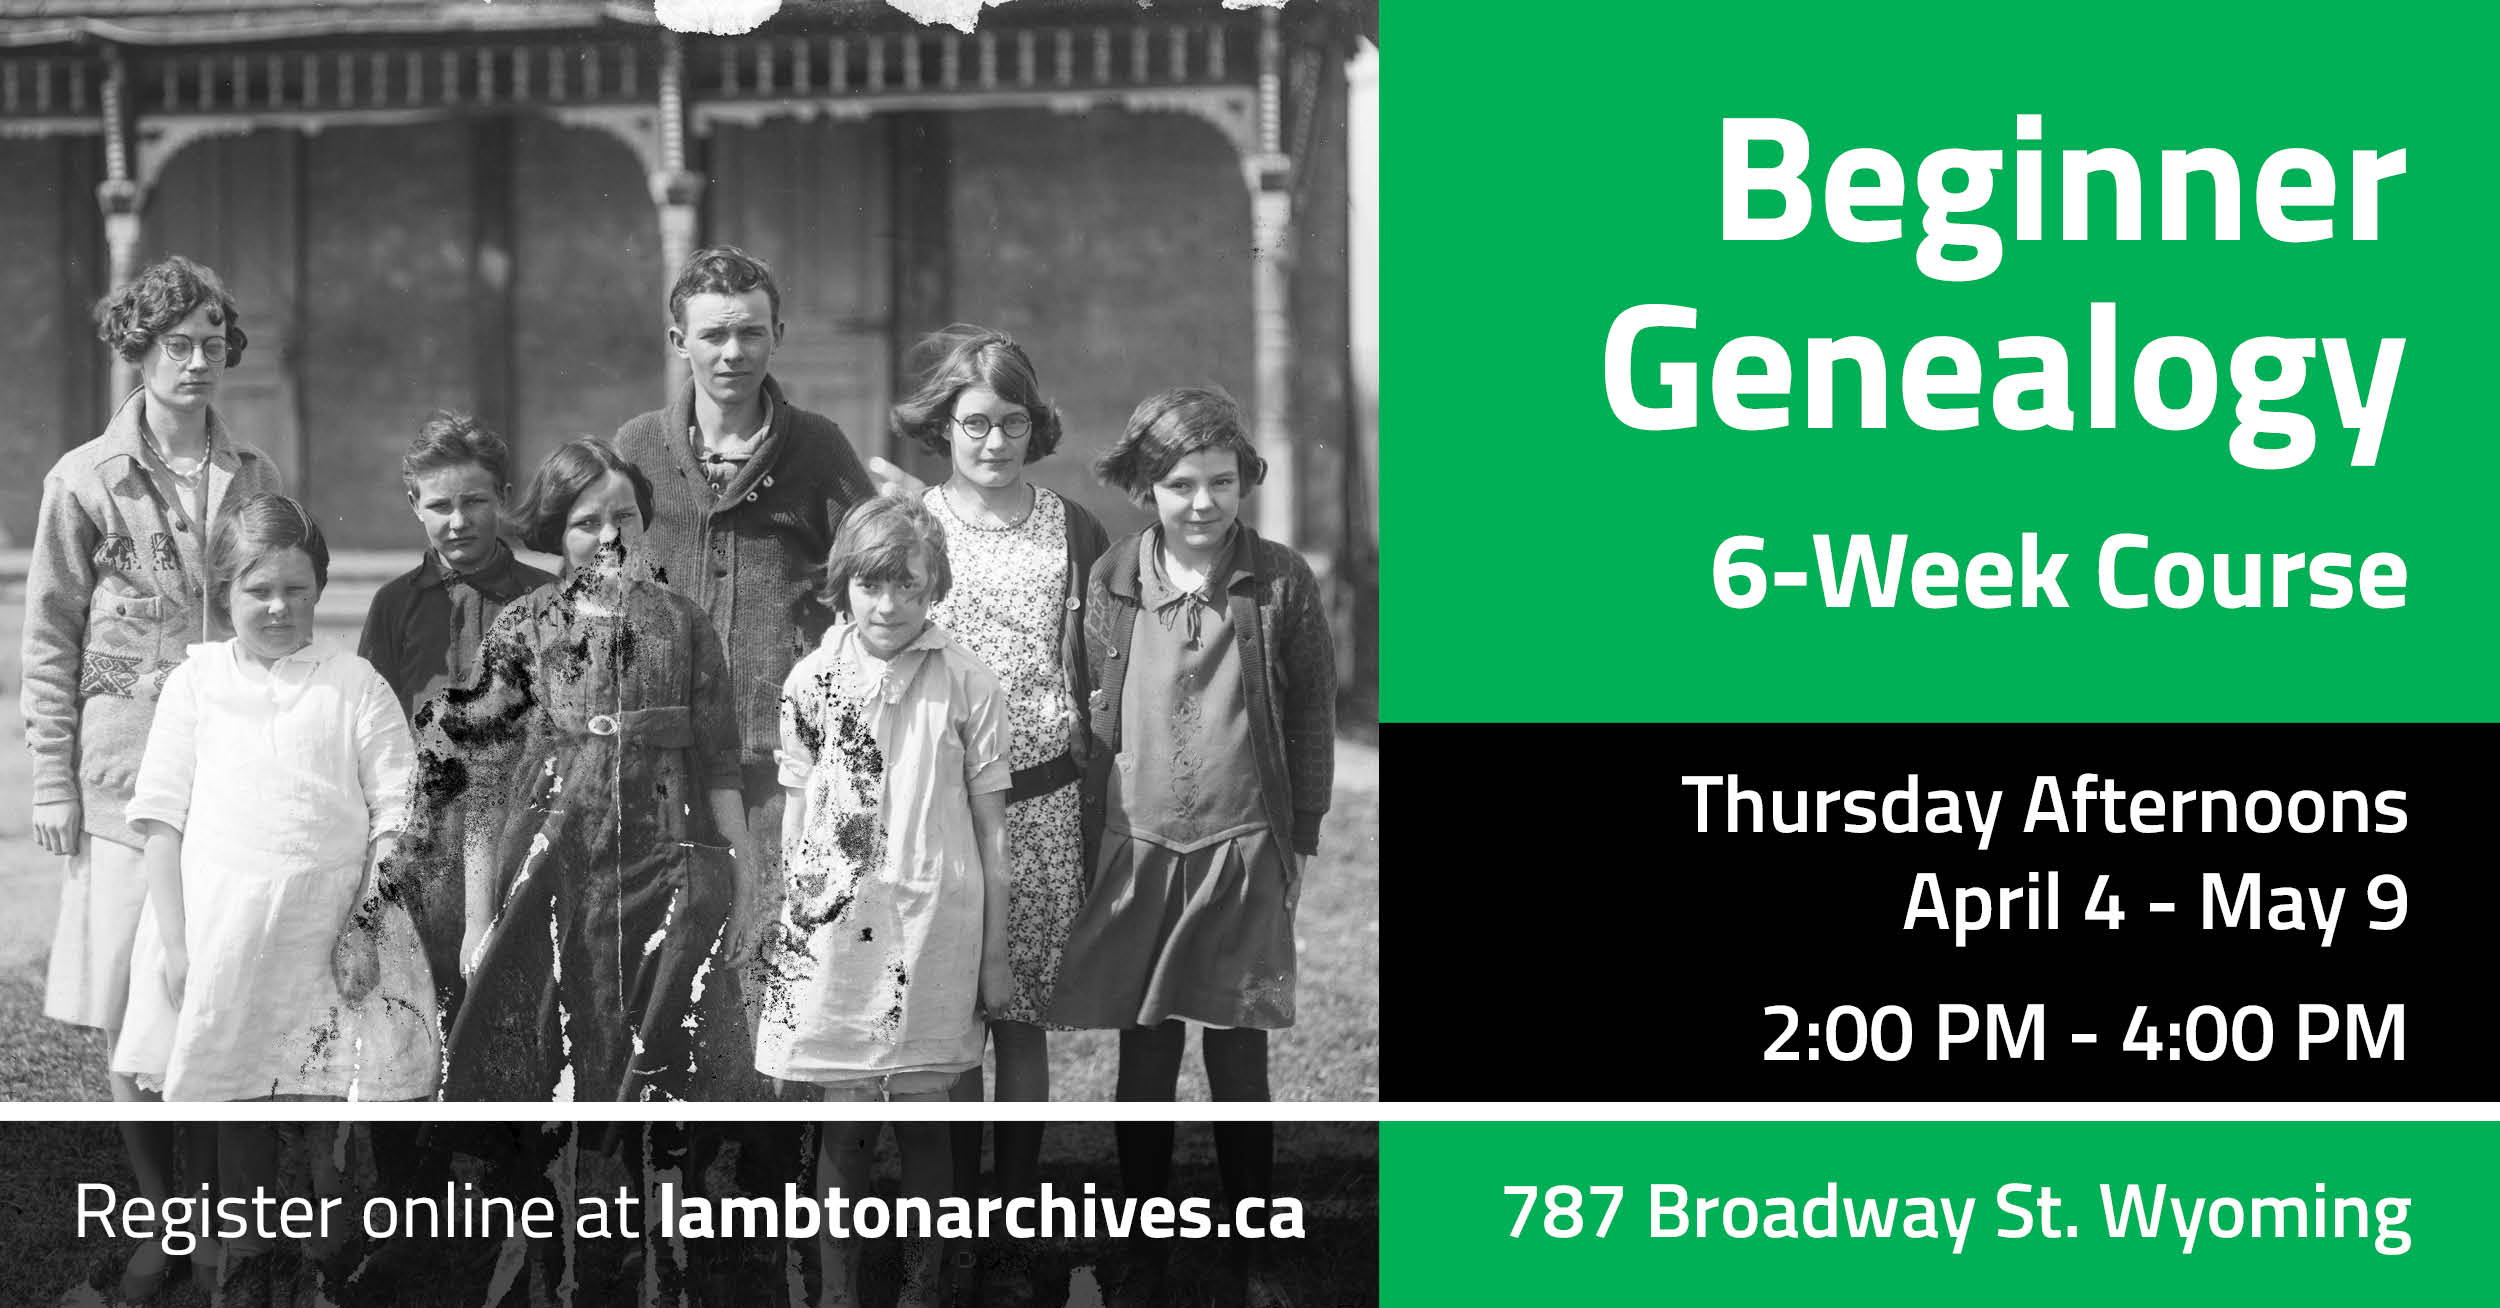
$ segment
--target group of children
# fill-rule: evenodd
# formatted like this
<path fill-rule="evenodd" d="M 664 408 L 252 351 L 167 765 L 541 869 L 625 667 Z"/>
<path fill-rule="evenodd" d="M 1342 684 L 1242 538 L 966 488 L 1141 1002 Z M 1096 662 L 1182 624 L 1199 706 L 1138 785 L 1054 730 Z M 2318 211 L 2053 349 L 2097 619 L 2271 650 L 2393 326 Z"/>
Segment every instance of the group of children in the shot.
<path fill-rule="evenodd" d="M 103 436 L 65 457 L 47 481 L 28 596 L 26 697 L 38 841 L 73 861 L 52 963 L 50 1014 L 107 1031 L 117 1098 L 703 1098 L 730 1060 L 837 1101 L 978 1098 L 985 1044 L 996 1045 L 1000 1098 L 1048 1097 L 1047 1029 L 1120 1029 L 1120 1099 L 1172 1098 L 1188 1022 L 1198 1022 L 1216 1098 L 1266 1098 L 1266 1032 L 1293 1022 L 1295 899 L 1330 796 L 1335 658 L 1311 569 L 1238 518 L 1264 471 L 1236 405 L 1219 390 L 1172 390 L 1145 400 L 1094 470 L 1156 519 L 1116 543 L 1087 512 L 1026 476 L 1063 434 L 1024 350 L 998 332 L 950 328 L 893 429 L 948 459 L 943 483 L 861 498 L 839 518 L 814 599 L 832 622 L 778 686 L 778 858 L 742 792 L 740 660 L 706 612 L 651 565 L 652 475 L 609 442 L 583 437 L 549 455 L 512 510 L 505 446 L 472 420 L 438 414 L 407 453 L 402 476 L 429 554 L 376 598 L 356 657 L 310 648 L 329 557 L 322 533 L 264 457 L 227 437 L 209 401 L 246 346 L 233 301 L 209 271 L 177 257 L 99 305 L 102 334 L 143 378 Z M 898 1127 L 906 1192 L 938 1197 L 965 1187 L 968 1161 L 941 1123 Z M 708 1039 L 698 997 L 751 965 L 763 981 L 741 1040 Z M 1170 1167 L 1169 1125 L 1122 1127 L 1123 1177 L 1132 1193 L 1162 1193 Z M 1219 1132 L 1228 1183 L 1265 1193 L 1269 1128 L 1236 1124 Z M 999 1127 L 999 1185 L 1010 1194 L 1037 1184 L 1040 1127 Z M 864 1187 L 870 1128 L 825 1130 L 825 1183 Z M 143 1187 L 167 1166 L 143 1125 L 130 1140 Z M 506 532 L 563 563 L 552 578 L 515 559 Z M 935 1250 L 906 1270 L 908 1283 L 935 1284 Z M 827 1265 L 828 1303 L 854 1273 Z"/>

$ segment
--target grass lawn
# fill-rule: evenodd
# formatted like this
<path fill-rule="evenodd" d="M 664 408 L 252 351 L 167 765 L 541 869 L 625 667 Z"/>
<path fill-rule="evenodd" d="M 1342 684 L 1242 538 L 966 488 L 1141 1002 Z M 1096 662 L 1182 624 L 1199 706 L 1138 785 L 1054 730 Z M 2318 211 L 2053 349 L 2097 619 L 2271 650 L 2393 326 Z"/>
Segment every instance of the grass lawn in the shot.
<path fill-rule="evenodd" d="M 1271 1041 L 1271 1088 L 1278 1101 L 1376 1102 L 1379 1083 L 1379 753 L 1367 723 L 1339 742 L 1336 792 L 1323 831 L 1320 855 L 1306 867 L 1297 923 L 1299 966 L 1297 1025 Z M 0 1064 L 0 1100 L 99 1100 L 107 1097 L 100 1038 L 41 1017 L 43 976 L 58 899 L 60 861 L 36 849 L 28 833 L 27 758 L 21 748 L 0 748 Z M 1053 1099 L 1075 1102 L 1106 1102 L 1113 1096 L 1117 1058 L 1116 1032 L 1073 1032 L 1051 1036 Z M 12 587 L 0 595 L 0 739 L 23 740 L 17 700 L 22 596 Z M 1180 1098 L 1206 1100 L 1204 1069 L 1193 1053 L 1183 1066 Z M 341 594 L 323 606 L 324 618 L 354 622 L 365 608 Z M 323 638 L 353 644 L 353 628 L 325 622 Z"/>

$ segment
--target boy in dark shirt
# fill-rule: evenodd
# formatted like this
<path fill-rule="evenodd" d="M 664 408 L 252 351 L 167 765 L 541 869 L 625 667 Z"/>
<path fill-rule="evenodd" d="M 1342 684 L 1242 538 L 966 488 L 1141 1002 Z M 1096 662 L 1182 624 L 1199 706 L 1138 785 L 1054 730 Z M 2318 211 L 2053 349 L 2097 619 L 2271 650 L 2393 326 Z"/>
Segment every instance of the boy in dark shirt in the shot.
<path fill-rule="evenodd" d="M 375 594 L 357 651 L 389 681 L 410 716 L 448 686 L 473 684 L 482 637 L 506 604 L 555 578 L 517 559 L 501 537 L 509 491 L 507 444 L 472 417 L 439 411 L 426 422 L 402 461 L 402 477 L 412 511 L 426 533 L 429 551 L 414 569 L 388 582 Z M 457 951 L 464 923 L 459 830 L 427 832 L 403 845 L 407 857 L 427 865 L 418 869 L 419 902 L 410 906 L 426 945 L 447 1022 L 461 990 Z"/>

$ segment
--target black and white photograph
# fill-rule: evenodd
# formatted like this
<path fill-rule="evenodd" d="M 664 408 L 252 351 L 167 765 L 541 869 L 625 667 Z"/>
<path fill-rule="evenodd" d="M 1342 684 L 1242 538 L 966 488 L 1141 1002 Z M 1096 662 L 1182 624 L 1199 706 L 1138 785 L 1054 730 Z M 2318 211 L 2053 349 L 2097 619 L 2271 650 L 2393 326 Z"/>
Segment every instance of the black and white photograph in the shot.
<path fill-rule="evenodd" d="M 1243 5 L 1117 0 L 546 0 L 0 0 L 0 218 L 16 365 L 0 383 L 0 695 L 27 744 L 0 761 L 0 1098 L 22 1102 L 1377 1101 L 1379 1090 L 1378 5 L 1354 0 Z M 1043 1133 L 1030 1122 L 997 1129 L 998 1185 L 1029 1189 Z M 126 1132 L 132 1173 L 160 1189 L 176 1171 L 167 1130 Z"/>

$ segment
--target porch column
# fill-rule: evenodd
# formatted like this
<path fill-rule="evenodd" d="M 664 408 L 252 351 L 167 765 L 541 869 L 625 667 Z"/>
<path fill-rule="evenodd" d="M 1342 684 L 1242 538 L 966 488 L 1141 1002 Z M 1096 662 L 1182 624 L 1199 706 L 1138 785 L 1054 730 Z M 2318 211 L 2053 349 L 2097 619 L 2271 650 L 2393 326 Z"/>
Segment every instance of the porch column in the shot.
<path fill-rule="evenodd" d="M 1253 260 L 1254 376 L 1252 403 L 1253 442 L 1270 463 L 1258 500 L 1256 528 L 1264 537 L 1289 545 L 1297 543 L 1298 459 L 1289 425 L 1292 337 L 1288 306 L 1287 264 L 1291 213 L 1291 162 L 1281 146 L 1281 40 L 1277 10 L 1270 8 L 1261 13 L 1258 92 L 1258 150 L 1243 162 L 1253 204 Z"/>
<path fill-rule="evenodd" d="M 142 236 L 141 213 L 145 189 L 132 177 L 130 131 L 131 127 L 126 63 L 119 49 L 107 49 L 101 107 L 106 155 L 106 178 L 96 187 L 108 252 L 110 286 L 116 289 L 138 276 Z M 139 384 L 138 368 L 114 354 L 111 365 L 108 408 Z"/>
<path fill-rule="evenodd" d="M 698 246 L 700 219 L 699 205 L 706 179 L 688 167 L 686 153 L 685 63 L 682 37 L 672 30 L 660 31 L 659 112 L 660 164 L 648 180 L 658 215 L 663 295 Z M 672 352 L 666 357 L 663 402 L 673 398 L 688 376 L 683 361 Z"/>

